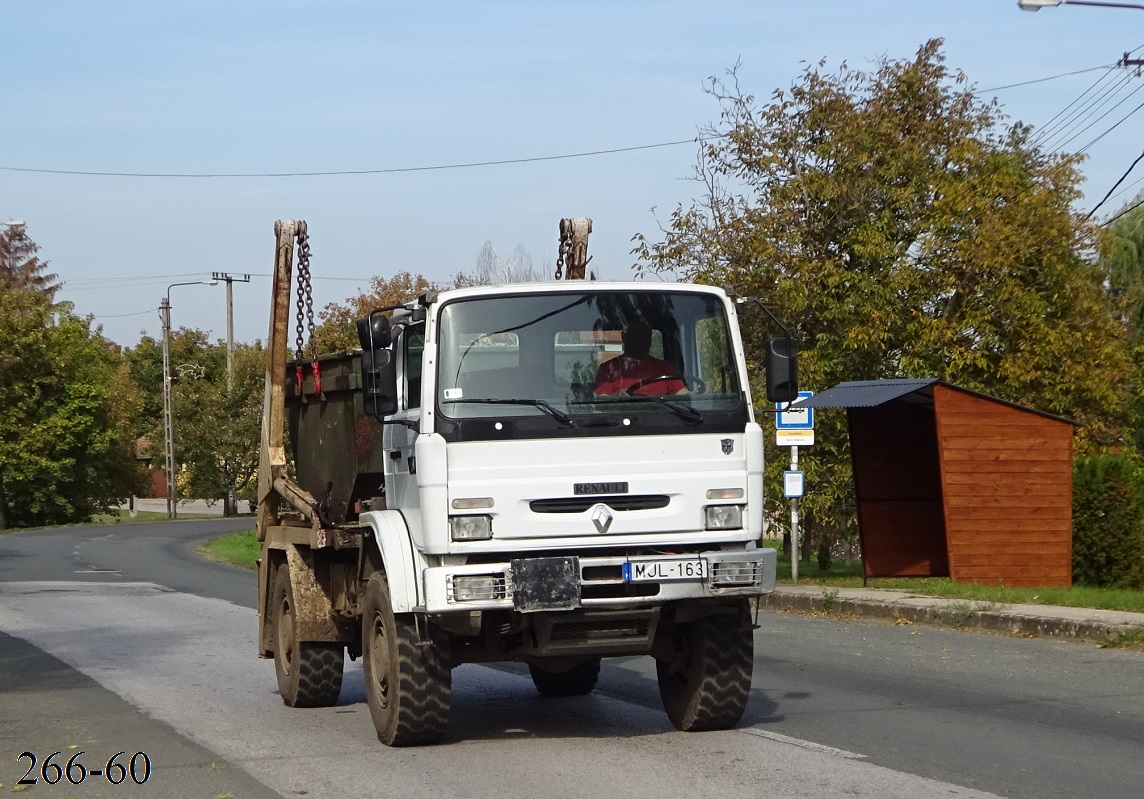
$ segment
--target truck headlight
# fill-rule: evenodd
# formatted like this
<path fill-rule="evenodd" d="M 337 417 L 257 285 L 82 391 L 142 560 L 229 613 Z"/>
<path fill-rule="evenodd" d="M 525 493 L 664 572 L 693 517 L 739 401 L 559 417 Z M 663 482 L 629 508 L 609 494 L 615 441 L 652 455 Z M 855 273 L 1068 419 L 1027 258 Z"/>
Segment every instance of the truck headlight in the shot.
<path fill-rule="evenodd" d="M 491 523 L 491 517 L 483 515 L 456 515 L 449 518 L 451 540 L 456 541 L 467 541 L 486 540 L 492 538 Z"/>
<path fill-rule="evenodd" d="M 451 577 L 452 601 L 459 602 L 492 601 L 505 599 L 507 595 L 505 577 L 503 573 L 494 575 L 459 575 Z"/>
<path fill-rule="evenodd" d="M 754 562 L 732 562 L 716 562 L 713 566 L 710 580 L 712 587 L 725 587 L 751 585 L 760 583 L 762 571 L 760 563 Z"/>
<path fill-rule="evenodd" d="M 742 505 L 711 505 L 705 507 L 705 514 L 706 530 L 730 530 L 742 528 Z"/>

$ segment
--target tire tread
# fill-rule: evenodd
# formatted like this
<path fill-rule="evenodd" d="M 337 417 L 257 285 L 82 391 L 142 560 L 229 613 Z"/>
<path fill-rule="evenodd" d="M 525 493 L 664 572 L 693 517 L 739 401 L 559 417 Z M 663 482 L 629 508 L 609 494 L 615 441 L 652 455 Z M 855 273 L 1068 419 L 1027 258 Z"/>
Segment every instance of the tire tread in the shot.
<path fill-rule="evenodd" d="M 396 747 L 428 745 L 439 742 L 447 730 L 451 697 L 451 662 L 448 637 L 434 627 L 429 627 L 430 642 L 421 645 L 414 616 L 407 614 L 392 614 L 388 590 L 381 575 L 375 574 L 367 585 L 365 609 L 362 620 L 366 691 L 378 739 L 386 745 Z M 368 648 L 375 644 L 371 638 L 374 615 L 379 611 L 390 630 L 394 645 L 391 657 L 389 712 L 376 705 L 373 693 L 375 683 Z"/>
<path fill-rule="evenodd" d="M 730 729 L 740 721 L 750 695 L 753 667 L 753 633 L 742 614 L 715 614 L 690 623 L 689 636 L 692 648 L 686 668 L 681 674 L 674 672 L 663 662 L 657 663 L 660 691 L 664 706 L 672 723 L 682 731 L 694 732 Z"/>

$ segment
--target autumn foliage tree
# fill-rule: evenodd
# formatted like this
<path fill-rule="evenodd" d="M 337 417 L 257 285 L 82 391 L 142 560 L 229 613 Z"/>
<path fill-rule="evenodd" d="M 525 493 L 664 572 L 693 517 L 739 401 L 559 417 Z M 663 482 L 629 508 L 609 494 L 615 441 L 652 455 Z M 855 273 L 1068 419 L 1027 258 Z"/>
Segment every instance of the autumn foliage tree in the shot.
<path fill-rule="evenodd" d="M 90 317 L 76 316 L 68 303 L 52 304 L 49 293 L 30 283 L 14 287 L 0 286 L 0 369 L 5 378 L 0 383 L 0 528 L 84 521 L 142 489 L 143 474 L 134 449 L 141 399 L 118 347 L 93 330 Z"/>
<path fill-rule="evenodd" d="M 237 509 L 231 505 L 231 498 L 254 499 L 257 480 L 266 359 L 265 349 L 257 342 L 253 345 L 240 345 L 235 347 L 233 384 L 228 383 L 225 372 L 215 372 L 188 370 L 174 385 L 173 406 L 179 445 L 176 451 L 180 465 L 180 493 L 185 496 L 223 500 L 224 515 L 233 515 Z M 220 342 L 203 349 L 201 361 L 209 361 L 225 356 L 225 345 Z"/>
<path fill-rule="evenodd" d="M 368 291 L 346 299 L 345 303 L 330 303 L 319 313 L 320 323 L 313 331 L 314 352 L 323 353 L 359 347 L 355 323 L 374 309 L 404 303 L 434 289 L 434 285 L 423 275 L 402 271 L 390 278 L 373 277 Z"/>
<path fill-rule="evenodd" d="M 805 387 L 821 391 L 843 380 L 933 376 L 1083 422 L 1082 442 L 1098 445 L 1116 441 L 1124 432 L 1126 400 L 1133 389 L 1133 372 L 1120 311 L 1104 287 L 1104 274 L 1092 257 L 1099 247 L 1099 231 L 1071 208 L 1080 182 L 1077 158 L 1042 151 L 1032 142 L 1028 125 L 1008 123 L 997 105 L 979 99 L 963 74 L 947 69 L 939 39 L 923 45 L 912 60 L 880 60 L 870 72 L 812 64 L 792 87 L 763 104 L 740 88 L 733 69 L 727 80 L 712 79 L 709 90 L 722 106 L 721 120 L 705 129 L 696 171 L 704 193 L 692 206 L 676 208 L 656 239 L 636 236 L 637 270 L 728 286 L 766 300 L 790 325 L 803 349 L 800 365 Z M 850 480 L 842 413 L 823 413 L 815 445 L 807 454 L 809 492 L 804 505 L 820 523 L 837 528 L 851 523 Z M 746 315 L 746 339 L 758 355 L 764 333 L 762 322 Z"/>

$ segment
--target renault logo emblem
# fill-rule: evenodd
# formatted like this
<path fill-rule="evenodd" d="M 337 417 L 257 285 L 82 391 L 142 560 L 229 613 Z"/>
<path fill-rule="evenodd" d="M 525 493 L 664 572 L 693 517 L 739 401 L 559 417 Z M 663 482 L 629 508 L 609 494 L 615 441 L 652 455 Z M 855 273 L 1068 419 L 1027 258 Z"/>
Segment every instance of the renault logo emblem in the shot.
<path fill-rule="evenodd" d="M 602 534 L 606 533 L 614 519 L 614 515 L 606 505 L 602 504 L 598 504 L 593 508 L 591 519 L 598 532 Z"/>

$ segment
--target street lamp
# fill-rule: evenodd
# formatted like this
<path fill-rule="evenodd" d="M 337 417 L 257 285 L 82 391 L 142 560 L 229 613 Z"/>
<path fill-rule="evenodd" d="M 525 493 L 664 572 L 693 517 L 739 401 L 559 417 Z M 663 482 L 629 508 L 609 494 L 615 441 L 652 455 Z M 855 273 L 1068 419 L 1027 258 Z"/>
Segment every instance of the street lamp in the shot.
<path fill-rule="evenodd" d="M 1055 7 L 1066 4 L 1075 5 L 1133 9 L 1144 10 L 1144 4 L 1109 2 L 1101 2 L 1097 0 L 1018 0 L 1018 5 L 1021 10 L 1033 12 L 1037 11 L 1044 7 Z"/>
<path fill-rule="evenodd" d="M 218 279 L 173 283 L 168 286 L 165 297 L 161 300 L 160 314 L 162 323 L 163 335 L 162 341 L 164 420 L 166 472 L 166 492 L 167 514 L 170 519 L 177 519 L 177 500 L 176 493 L 173 420 L 171 396 L 170 349 L 170 290 L 176 286 L 197 285 L 217 285 Z"/>

